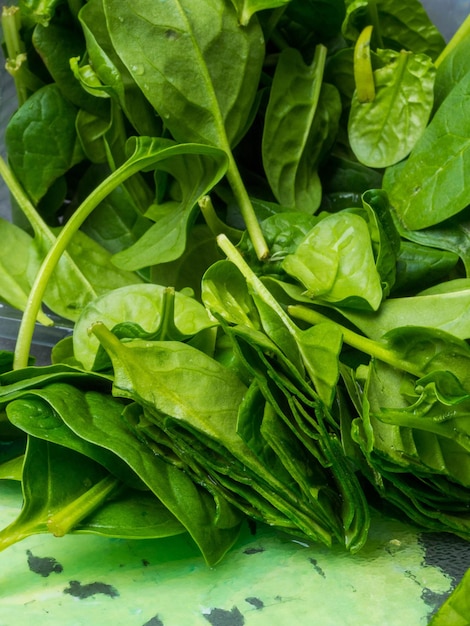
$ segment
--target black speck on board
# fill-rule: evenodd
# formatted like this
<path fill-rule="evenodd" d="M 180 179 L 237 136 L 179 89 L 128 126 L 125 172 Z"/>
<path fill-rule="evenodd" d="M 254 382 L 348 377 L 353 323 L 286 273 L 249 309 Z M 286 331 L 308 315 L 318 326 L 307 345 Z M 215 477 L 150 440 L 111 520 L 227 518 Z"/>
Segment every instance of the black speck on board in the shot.
<path fill-rule="evenodd" d="M 213 626 L 244 626 L 245 621 L 243 616 L 237 607 L 233 607 L 230 611 L 218 608 L 211 609 L 209 613 L 204 613 L 205 619 Z"/>
<path fill-rule="evenodd" d="M 102 594 L 113 598 L 119 596 L 118 591 L 113 587 L 111 585 L 100 582 L 95 582 L 83 585 L 78 581 L 70 581 L 68 588 L 64 589 L 64 593 L 71 595 L 80 599 L 84 599 L 97 594 Z"/>
<path fill-rule="evenodd" d="M 61 573 L 63 569 L 62 565 L 53 558 L 51 557 L 40 557 L 33 555 L 31 551 L 27 549 L 26 553 L 28 558 L 28 566 L 31 571 L 44 577 L 48 577 L 52 573 Z"/>
<path fill-rule="evenodd" d="M 319 566 L 317 560 L 313 558 L 308 559 L 313 566 L 315 570 L 321 577 L 326 578 L 326 575 L 322 568 Z"/>
<path fill-rule="evenodd" d="M 260 599 L 256 597 L 249 597 L 245 598 L 245 601 L 253 606 L 257 609 L 262 609 L 264 606 L 264 602 Z"/>

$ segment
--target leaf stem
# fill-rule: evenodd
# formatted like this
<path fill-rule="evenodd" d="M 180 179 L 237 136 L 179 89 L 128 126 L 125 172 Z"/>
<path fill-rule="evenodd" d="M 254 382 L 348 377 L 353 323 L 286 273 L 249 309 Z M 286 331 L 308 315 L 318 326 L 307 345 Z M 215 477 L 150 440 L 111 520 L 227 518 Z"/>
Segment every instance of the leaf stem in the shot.
<path fill-rule="evenodd" d="M 22 66 L 26 62 L 25 47 L 19 33 L 21 26 L 21 16 L 19 8 L 15 6 L 8 7 L 4 6 L 2 10 L 1 24 L 5 43 L 7 59 L 7 66 L 18 67 Z M 19 105 L 23 104 L 28 97 L 28 90 L 22 79 L 21 74 L 12 73 L 14 80 Z"/>
<path fill-rule="evenodd" d="M 390 365 L 395 368 L 403 370 L 416 376 L 421 377 L 423 374 L 414 364 L 398 357 L 384 345 L 361 335 L 334 321 L 315 310 L 302 305 L 292 305 L 288 307 L 288 312 L 291 316 L 312 324 L 317 324 L 327 322 L 334 324 L 339 327 L 343 335 L 343 341 L 352 347 Z"/>
<path fill-rule="evenodd" d="M 76 499 L 57 512 L 51 515 L 47 521 L 47 528 L 55 537 L 61 537 L 69 532 L 81 521 L 89 515 L 105 501 L 114 490 L 120 486 L 120 481 L 111 475 L 104 478 Z"/>
<path fill-rule="evenodd" d="M 219 246 L 226 255 L 228 260 L 235 264 L 244 277 L 248 286 L 260 297 L 273 309 L 285 325 L 291 334 L 295 336 L 298 331 L 298 329 L 282 307 L 267 288 L 253 271 L 243 258 L 241 254 L 225 235 L 222 234 L 217 237 L 217 242 Z"/>
<path fill-rule="evenodd" d="M 15 370 L 27 365 L 34 329 L 36 317 L 40 308 L 47 285 L 61 257 L 75 234 L 89 215 L 106 197 L 110 192 L 122 183 L 130 176 L 140 169 L 139 161 L 131 166 L 126 162 L 92 191 L 72 215 L 59 234 L 44 259 L 35 278 L 24 312 L 18 333 L 13 366 Z"/>
<path fill-rule="evenodd" d="M 470 32 L 470 13 L 457 30 L 453 36 L 442 51 L 434 63 L 437 69 L 445 59 L 459 44 L 469 36 Z"/>
<path fill-rule="evenodd" d="M 375 40 L 378 48 L 383 48 L 384 46 L 382 39 L 380 28 L 379 12 L 377 6 L 377 0 L 368 0 L 368 10 L 371 23 L 373 27 L 373 31 Z"/>
<path fill-rule="evenodd" d="M 238 242 L 241 238 L 243 232 L 229 226 L 219 218 L 214 207 L 210 196 L 207 195 L 199 200 L 198 204 L 207 225 L 211 231 L 215 236 L 222 233 L 226 235 L 231 241 Z"/>
<path fill-rule="evenodd" d="M 240 208 L 243 219 L 257 256 L 259 260 L 265 260 L 269 255 L 269 250 L 252 204 L 242 180 L 237 165 L 231 152 L 228 153 L 229 162 L 227 172 L 227 177 L 235 197 L 239 203 Z"/>
<path fill-rule="evenodd" d="M 357 97 L 360 103 L 371 102 L 375 99 L 375 85 L 370 53 L 370 46 L 373 27 L 370 25 L 364 28 L 357 40 L 354 50 L 354 75 Z"/>
<path fill-rule="evenodd" d="M 164 340 L 169 338 L 169 330 L 174 326 L 175 310 L 175 289 L 172 287 L 166 287 L 163 292 L 160 333 L 159 339 Z"/>

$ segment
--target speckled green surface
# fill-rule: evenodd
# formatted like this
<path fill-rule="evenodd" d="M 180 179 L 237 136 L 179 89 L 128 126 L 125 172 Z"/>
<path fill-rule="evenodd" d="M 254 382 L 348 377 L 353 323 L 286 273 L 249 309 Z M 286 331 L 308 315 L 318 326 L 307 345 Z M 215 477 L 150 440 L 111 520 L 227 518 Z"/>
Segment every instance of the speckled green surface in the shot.
<path fill-rule="evenodd" d="M 188 541 L 181 537 L 160 541 L 133 541 L 115 540 L 89 535 L 70 535 L 60 539 L 38 534 L 0 553 L 0 626 L 35 625 L 92 626 L 106 624 L 133 626 L 272 626 L 314 625 L 319 626 L 419 626 L 428 624 L 432 607 L 428 599 L 442 598 L 450 591 L 452 580 L 438 567 L 425 565 L 423 547 L 413 529 L 398 522 L 378 518 L 373 521 L 368 545 L 357 556 L 316 546 L 307 546 L 265 529 L 252 536 L 247 530 L 221 564 L 209 569 Z M 20 501 L 18 485 L 4 481 L 0 486 L 0 523 L 4 526 L 16 515 Z M 40 568 L 28 564 L 28 558 L 34 557 L 46 565 L 41 576 Z"/>

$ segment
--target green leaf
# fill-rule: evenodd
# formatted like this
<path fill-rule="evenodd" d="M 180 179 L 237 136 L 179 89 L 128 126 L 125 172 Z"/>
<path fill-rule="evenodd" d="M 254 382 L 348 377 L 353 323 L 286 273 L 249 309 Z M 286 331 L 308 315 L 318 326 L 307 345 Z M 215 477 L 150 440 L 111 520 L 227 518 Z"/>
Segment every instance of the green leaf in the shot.
<path fill-rule="evenodd" d="M 421 295 L 386 299 L 382 304 L 379 310 L 373 314 L 350 310 L 342 309 L 342 314 L 360 329 L 364 334 L 374 339 L 379 339 L 387 332 L 402 326 L 418 326 L 440 329 L 460 338 L 464 339 L 470 336 L 470 312 L 468 308 L 468 298 L 470 294 L 468 282 L 461 284 L 459 280 L 452 290 L 453 282 L 449 280 L 449 284 L 443 282 L 442 290 L 426 292 Z"/>
<path fill-rule="evenodd" d="M 114 49 L 107 27 L 102 0 L 90 0 L 84 4 L 79 13 L 79 18 L 86 42 L 87 53 L 94 70 L 101 83 L 94 88 L 98 91 L 102 90 L 118 101 L 127 118 L 140 135 L 159 136 L 161 132 L 161 124 L 152 107 L 132 78 L 131 74 Z"/>
<path fill-rule="evenodd" d="M 34 203 L 39 201 L 45 194 L 53 182 L 84 157 L 78 143 L 75 127 L 77 108 L 62 96 L 60 89 L 54 84 L 49 84 L 36 91 L 11 118 L 6 129 L 5 140 L 12 168 Z"/>
<path fill-rule="evenodd" d="M 194 221 L 196 214 L 199 210 L 197 203 L 222 177 L 226 173 L 227 161 L 225 154 L 218 149 L 200 146 L 196 150 L 192 144 L 181 145 L 175 144 L 173 152 L 174 156 L 168 155 L 168 158 L 157 165 L 157 169 L 171 174 L 178 183 L 181 197 L 180 201 L 169 200 L 163 203 L 151 206 L 145 216 L 156 222 L 134 244 L 114 255 L 113 262 L 116 266 L 128 270 L 134 270 L 175 260 L 181 256 L 186 248 L 187 234 Z"/>
<path fill-rule="evenodd" d="M 221 317 L 230 323 L 240 324 L 250 327 L 258 328 L 260 324 L 253 300 L 248 291 L 245 280 L 239 270 L 230 262 L 226 260 L 221 260 L 209 267 L 203 277 L 202 286 L 202 300 L 206 308 L 214 315 Z"/>
<path fill-rule="evenodd" d="M 429 57 L 408 52 L 394 53 L 387 51 L 380 56 L 385 56 L 386 62 L 384 66 L 377 69 L 373 72 L 375 87 L 375 98 L 369 102 L 361 102 L 356 91 L 351 103 L 348 125 L 348 134 L 351 147 L 358 160 L 366 166 L 377 168 L 384 168 L 400 161 L 409 154 L 425 130 L 432 110 L 435 69 Z"/>
<path fill-rule="evenodd" d="M 165 296 L 166 288 L 160 285 L 152 284 L 135 284 L 109 291 L 93 301 L 84 311 L 75 325 L 73 339 L 75 356 L 83 365 L 85 369 L 92 370 L 100 342 L 89 331 L 95 322 L 101 322 L 112 328 L 119 324 L 127 323 L 138 324 L 140 328 L 150 334 L 155 335 L 161 326 L 163 321 Z M 174 295 L 174 318 L 172 322 L 183 337 L 193 336 L 205 329 L 212 327 L 215 323 L 209 316 L 205 308 L 193 298 L 177 291 Z"/>
<path fill-rule="evenodd" d="M 60 21 L 55 21 L 45 26 L 38 24 L 33 31 L 32 40 L 35 49 L 40 56 L 52 77 L 64 96 L 79 108 L 87 110 L 91 113 L 104 115 L 108 106 L 104 101 L 92 96 L 86 92 L 75 78 L 71 69 L 69 60 L 73 57 L 83 57 L 86 50 L 83 34 L 77 29 L 71 28 L 71 17 L 67 16 Z M 70 22 L 66 23 L 68 18 Z"/>
<path fill-rule="evenodd" d="M 115 253 L 136 242 L 151 224 L 137 209 L 134 202 L 129 201 L 129 194 L 123 186 L 119 186 L 110 192 L 95 209 L 82 225 L 81 230 L 111 253 Z M 80 198 L 84 198 L 110 173 L 104 168 L 91 166 L 81 179 L 78 192 Z"/>
<path fill-rule="evenodd" d="M 340 214 L 332 214 L 325 217 L 318 222 L 299 245 L 294 253 L 287 256 L 283 262 L 283 267 L 287 273 L 304 285 L 309 297 L 318 302 L 334 303 L 339 306 L 364 308 L 368 310 L 377 310 L 382 300 L 382 290 L 380 278 L 375 265 L 369 231 L 365 219 L 348 211 Z"/>
<path fill-rule="evenodd" d="M 470 41 L 468 36 L 463 36 L 458 42 L 456 46 L 452 46 L 448 54 L 447 53 L 441 63 L 437 64 L 437 70 L 435 84 L 435 89 L 434 110 L 437 110 L 456 84 L 462 80 L 468 71 L 467 59 L 470 52 Z"/>
<path fill-rule="evenodd" d="M 317 171 L 323 155 L 328 150 L 336 136 L 341 108 L 340 98 L 336 88 L 322 82 L 326 51 L 325 46 L 318 46 L 313 61 L 309 66 L 305 64 L 300 53 L 295 48 L 288 48 L 281 53 L 275 72 L 267 109 L 262 140 L 262 159 L 267 178 L 274 194 L 280 204 L 295 210 L 313 213 L 319 208 L 321 197 L 321 185 Z"/>
<path fill-rule="evenodd" d="M 468 112 L 470 108 L 470 73 L 468 73 L 454 88 L 441 105 L 413 150 L 409 158 L 400 169 L 399 176 L 393 177 L 393 168 L 386 171 L 383 184 L 398 215 L 405 227 L 411 230 L 419 230 L 439 223 L 458 213 L 470 203 L 470 196 L 465 176 L 466 166 L 470 152 L 470 116 Z M 434 155 L 431 160 L 428 155 Z"/>
<path fill-rule="evenodd" d="M 6 410 L 8 418 L 16 427 L 30 435 L 70 449 L 91 459 L 102 466 L 129 486 L 142 489 L 143 485 L 140 480 L 119 457 L 110 452 L 109 448 L 97 442 L 93 435 L 93 424 L 99 422 L 101 416 L 104 412 L 110 420 L 120 420 L 123 409 L 122 403 L 109 395 L 94 391 L 82 392 L 70 384 L 58 382 L 46 386 L 42 389 L 27 390 L 8 403 Z M 68 422 L 79 421 L 89 423 L 89 433 L 85 439 L 69 427 Z M 73 418 L 69 417 L 69 412 L 73 412 Z"/>
<path fill-rule="evenodd" d="M 104 0 L 107 25 L 114 47 L 136 82 L 158 113 L 176 141 L 202 143 L 218 147 L 226 153 L 228 160 L 227 178 L 236 197 L 247 229 L 252 237 L 259 258 L 267 258 L 269 251 L 263 239 L 253 207 L 231 150 L 247 130 L 255 103 L 264 55 L 264 37 L 258 22 L 254 17 L 246 27 L 240 27 L 234 7 L 221 0 L 208 3 L 203 0 L 170 0 L 150 6 L 145 0 L 134 2 L 121 2 L 117 0 Z M 123 23 L 129 26 L 125 29 L 121 28 Z"/>
<path fill-rule="evenodd" d="M 95 488 L 98 496 L 105 498 L 109 493 L 109 485 L 105 485 L 102 481 L 106 481 L 108 474 L 103 468 L 86 457 L 69 449 L 30 437 L 28 443 L 24 465 L 22 483 L 24 502 L 21 512 L 14 521 L 0 532 L 0 551 L 31 535 L 50 532 L 49 525 L 52 517 L 70 506 L 69 521 L 76 524 L 98 504 L 94 502 L 84 502 L 81 498 Z"/>
<path fill-rule="evenodd" d="M 248 118 L 254 100 L 264 52 L 262 32 L 256 20 L 251 20 L 247 27 L 240 28 L 235 10 L 221 0 L 209 3 L 204 0 L 169 0 L 150 5 L 144 0 L 125 2 L 118 0 L 103 0 L 109 34 L 116 50 L 136 82 L 159 114 L 175 139 L 180 142 L 206 143 L 226 149 L 238 137 Z"/>
<path fill-rule="evenodd" d="M 469 226 L 469 222 L 464 216 L 456 215 L 443 223 L 417 231 L 404 228 L 397 220 L 397 226 L 402 237 L 413 242 L 434 248 L 439 254 L 444 250 L 451 254 L 457 254 L 464 264 L 466 276 L 470 276 L 470 242 L 467 233 Z"/>
<path fill-rule="evenodd" d="M 97 510 L 77 524 L 71 532 L 75 534 L 96 534 L 115 538 L 132 539 L 150 539 L 163 538 L 182 534 L 186 532 L 185 528 L 167 508 L 151 493 L 126 490 L 106 502 Z"/>
<path fill-rule="evenodd" d="M 0 266 L 2 270 L 0 274 L 0 296 L 3 301 L 22 311 L 26 305 L 34 274 L 40 265 L 40 257 L 31 237 L 22 229 L 6 220 L 0 218 L 0 236 L 3 242 L 0 254 Z M 38 314 L 38 321 L 46 325 L 50 324 L 49 319 L 41 310 Z"/>
<path fill-rule="evenodd" d="M 112 289 L 137 284 L 142 282 L 141 278 L 133 272 L 124 270 L 117 267 L 111 262 L 113 255 L 85 233 L 78 231 L 70 243 L 67 249 L 68 254 L 79 270 L 91 286 L 94 292 L 98 296 Z M 64 273 L 57 278 L 55 277 L 49 282 L 45 297 L 45 301 L 52 310 L 59 310 L 60 300 L 64 301 L 63 284 L 65 282 Z"/>
<path fill-rule="evenodd" d="M 185 251 L 179 258 L 173 261 L 157 265 L 152 268 L 152 275 L 155 282 L 162 285 L 172 286 L 178 291 L 188 287 L 194 294 L 195 299 L 201 301 L 201 281 L 206 270 L 221 259 L 221 254 L 212 231 L 205 224 L 195 224 L 188 235 Z"/>
<path fill-rule="evenodd" d="M 346 14 L 342 29 L 344 35 L 348 40 L 355 41 L 366 25 L 374 25 L 375 35 L 380 43 L 379 47 L 388 47 L 399 51 L 403 49 L 429 55 L 433 60 L 438 56 L 445 46 L 445 41 L 438 29 L 428 16 L 420 0 L 410 0 L 406 2 L 396 2 L 396 0 L 346 0 Z"/>
<path fill-rule="evenodd" d="M 322 41 L 339 34 L 345 14 L 345 5 L 344 0 L 291 0 L 288 4 L 286 10 L 287 15 L 295 22 L 315 32 L 316 36 Z"/>

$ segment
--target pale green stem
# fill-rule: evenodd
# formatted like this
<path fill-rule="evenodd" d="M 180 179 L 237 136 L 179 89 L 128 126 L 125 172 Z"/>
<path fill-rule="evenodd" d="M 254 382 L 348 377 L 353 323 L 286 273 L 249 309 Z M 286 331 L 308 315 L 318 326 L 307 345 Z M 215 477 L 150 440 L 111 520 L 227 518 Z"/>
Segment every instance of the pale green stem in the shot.
<path fill-rule="evenodd" d="M 252 204 L 242 180 L 237 166 L 232 154 L 228 152 L 229 163 L 227 171 L 227 178 L 235 197 L 238 202 L 243 219 L 257 256 L 261 260 L 266 259 L 269 255 L 269 250 Z"/>
<path fill-rule="evenodd" d="M 464 39 L 468 38 L 470 31 L 470 13 L 461 25 L 443 50 L 438 57 L 435 62 L 435 66 L 439 67 L 444 60 Z"/>
<path fill-rule="evenodd" d="M 7 7 L 5 5 L 2 9 L 2 16 L 1 21 L 5 44 L 7 59 L 13 64 L 16 60 L 23 57 L 25 52 L 25 46 L 19 34 L 21 24 L 19 7 L 15 6 Z M 22 80 L 20 75 L 13 75 L 19 105 L 25 102 L 28 96 L 28 91 Z"/>
<path fill-rule="evenodd" d="M 52 245 L 56 240 L 55 236 L 37 212 L 36 209 L 3 158 L 0 155 L 0 176 L 4 181 L 14 199 L 20 208 L 22 212 L 33 228 L 36 234 L 42 236 Z"/>
<path fill-rule="evenodd" d="M 246 262 L 238 250 L 225 235 L 222 234 L 217 237 L 217 242 L 219 246 L 226 255 L 228 260 L 235 264 L 244 277 L 247 283 L 257 295 L 263 299 L 276 313 L 285 325 L 291 334 L 295 336 L 299 330 L 295 325 L 282 307 Z"/>
<path fill-rule="evenodd" d="M 358 101 L 362 103 L 371 102 L 375 99 L 375 84 L 370 52 L 370 44 L 373 27 L 369 25 L 364 28 L 356 43 L 354 50 L 354 75 L 356 90 Z"/>
<path fill-rule="evenodd" d="M 89 215 L 107 196 L 112 190 L 121 184 L 130 176 L 139 171 L 140 166 L 138 163 L 131 167 L 124 165 L 113 173 L 112 180 L 107 179 L 94 189 L 72 215 L 57 237 L 54 244 L 49 250 L 40 267 L 32 287 L 24 312 L 18 334 L 13 365 L 16 370 L 27 365 L 34 329 L 36 317 L 40 308 L 47 285 L 61 257 L 75 234 Z"/>
<path fill-rule="evenodd" d="M 161 316 L 161 323 L 159 339 L 164 340 L 169 338 L 169 329 L 174 325 L 175 311 L 174 309 L 175 305 L 175 291 L 173 287 L 166 287 L 163 292 L 163 296 Z"/>
<path fill-rule="evenodd" d="M 408 372 L 420 378 L 423 374 L 414 364 L 398 357 L 384 345 L 382 345 L 378 342 L 363 336 L 332 320 L 326 316 L 313 309 L 300 305 L 292 305 L 288 307 L 288 312 L 291 316 L 311 324 L 318 324 L 326 322 L 333 324 L 340 328 L 343 336 L 343 341 L 350 346 L 359 350 L 364 353 L 369 355 L 394 367 Z"/>
<path fill-rule="evenodd" d="M 112 476 L 108 476 L 100 481 L 83 494 L 56 513 L 52 514 L 47 521 L 47 528 L 55 537 L 61 537 L 71 531 L 80 522 L 89 515 L 105 501 L 114 490 L 120 486 L 120 481 Z"/>
<path fill-rule="evenodd" d="M 229 226 L 219 218 L 216 212 L 209 194 L 199 200 L 198 204 L 207 225 L 213 234 L 216 236 L 223 233 L 232 241 L 239 241 L 242 235 L 242 231 Z"/>

